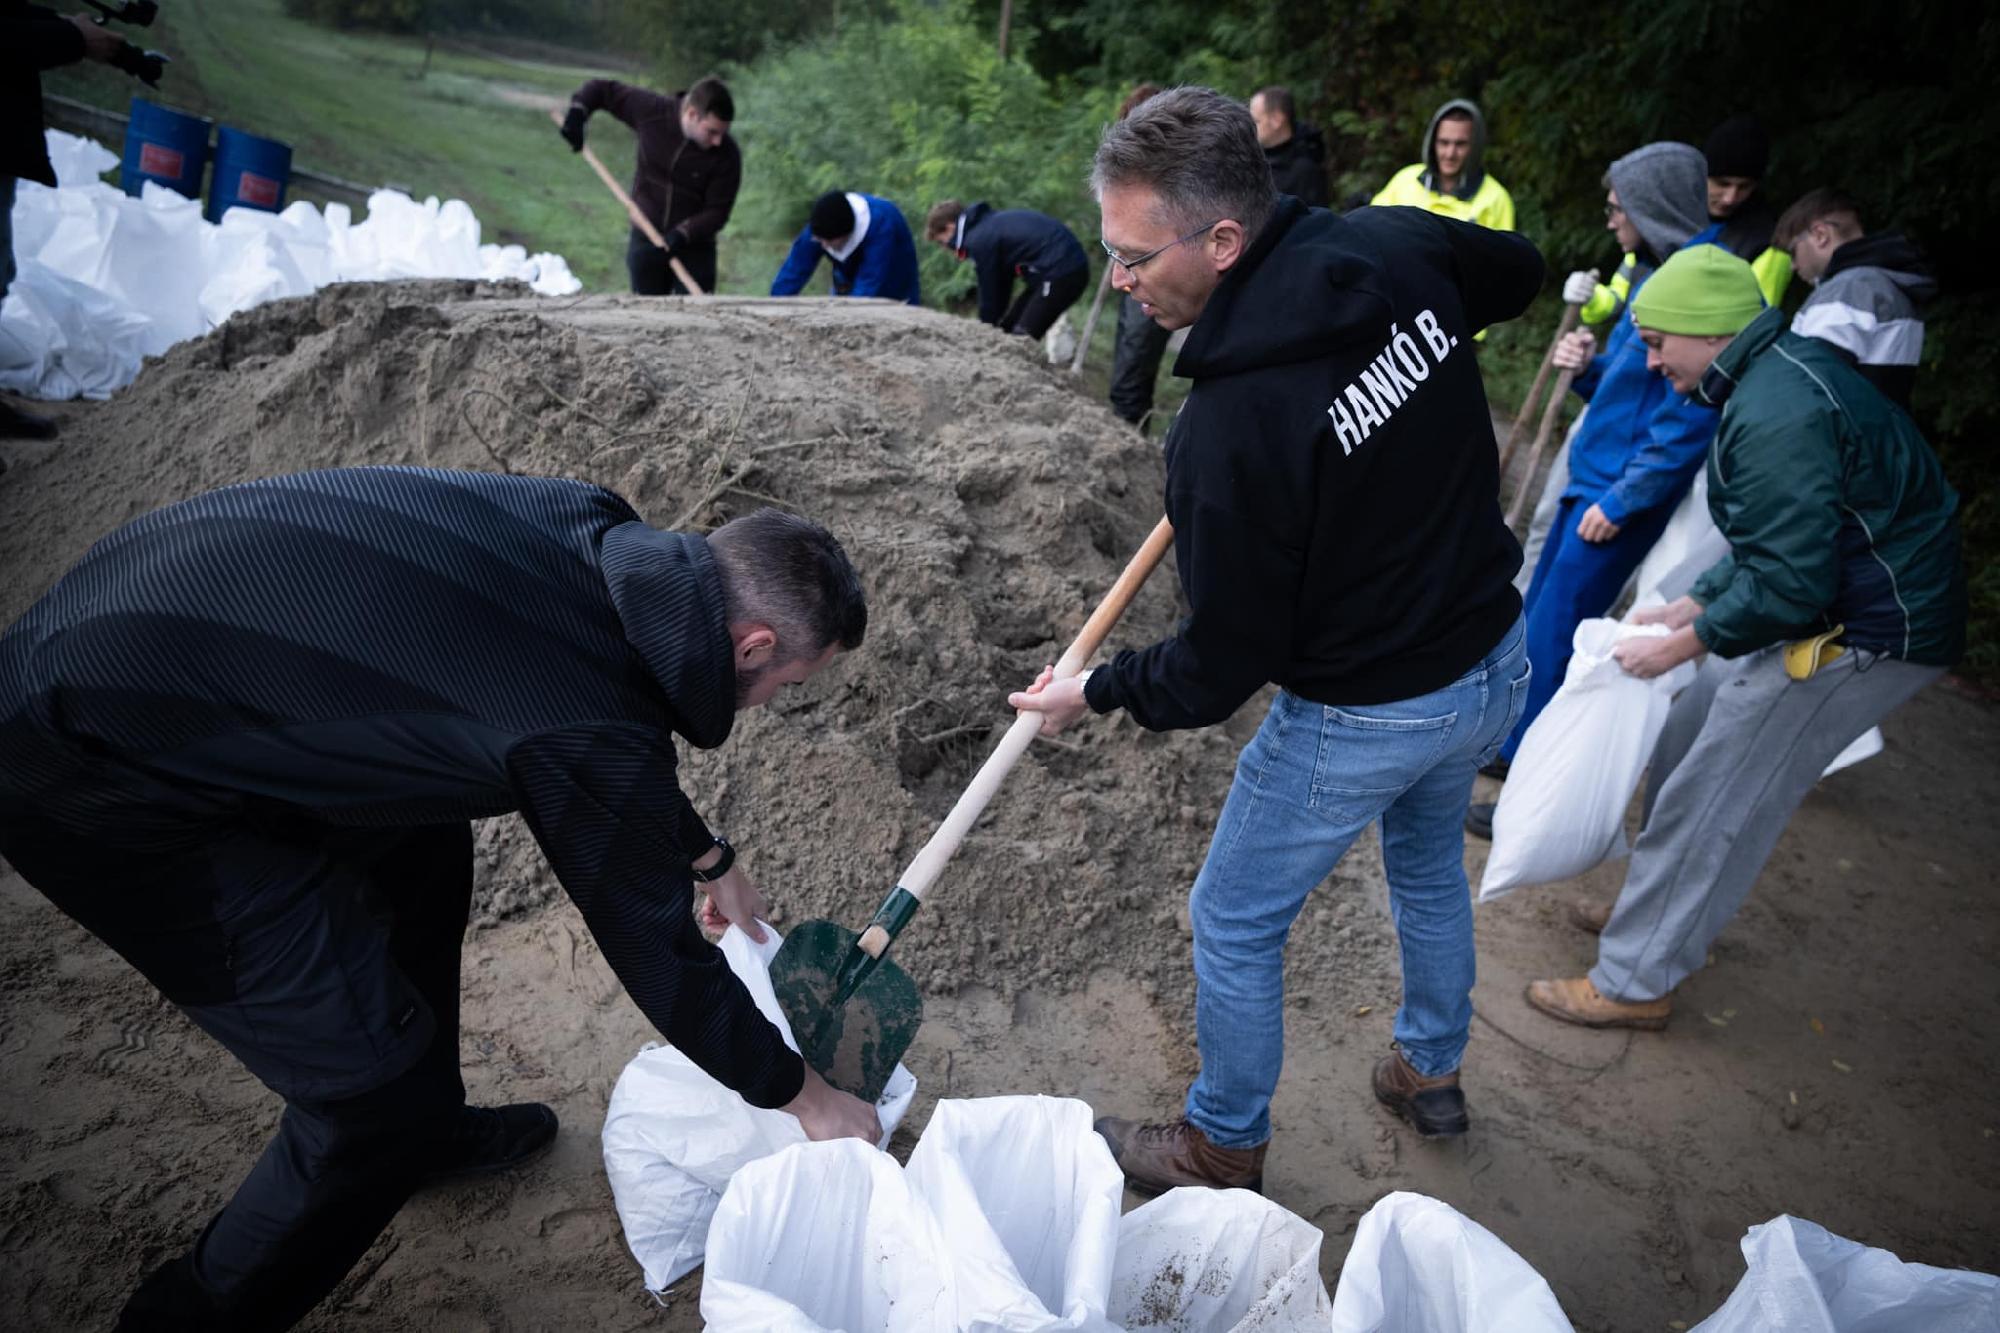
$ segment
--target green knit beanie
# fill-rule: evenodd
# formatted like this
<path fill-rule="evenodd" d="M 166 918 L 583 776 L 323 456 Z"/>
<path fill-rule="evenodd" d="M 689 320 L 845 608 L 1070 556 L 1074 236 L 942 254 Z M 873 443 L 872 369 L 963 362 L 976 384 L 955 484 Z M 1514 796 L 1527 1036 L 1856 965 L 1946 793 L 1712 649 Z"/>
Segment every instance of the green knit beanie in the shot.
<path fill-rule="evenodd" d="M 1632 318 L 1640 327 L 1670 334 L 1702 336 L 1734 335 L 1760 314 L 1766 305 L 1751 265 L 1715 244 L 1700 244 L 1678 250 L 1645 281 L 1631 302 Z"/>

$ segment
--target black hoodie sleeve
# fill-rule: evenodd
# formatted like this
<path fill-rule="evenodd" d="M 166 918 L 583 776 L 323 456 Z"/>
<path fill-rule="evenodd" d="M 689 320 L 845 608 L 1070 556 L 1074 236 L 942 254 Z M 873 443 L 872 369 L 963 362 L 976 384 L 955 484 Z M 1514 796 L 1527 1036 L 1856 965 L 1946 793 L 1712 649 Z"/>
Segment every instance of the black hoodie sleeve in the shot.
<path fill-rule="evenodd" d="M 1430 220 L 1443 229 L 1453 257 L 1453 265 L 1468 326 L 1476 331 L 1518 317 L 1534 299 L 1544 280 L 1545 261 L 1533 243 L 1515 233 L 1435 216 Z"/>
<path fill-rule="evenodd" d="M 1199 728 L 1226 720 L 1266 683 L 1283 677 L 1291 657 L 1318 485 L 1310 470 L 1311 449 L 1285 448 L 1282 440 L 1313 437 L 1282 402 L 1248 382 L 1218 409 L 1200 409 L 1191 398 L 1176 425 L 1175 460 L 1170 464 L 1168 508 L 1175 527 L 1178 568 L 1191 611 L 1174 635 L 1140 651 L 1124 651 L 1086 682 L 1086 700 L 1100 713 L 1122 706 L 1148 730 Z"/>
<path fill-rule="evenodd" d="M 976 244 L 969 230 L 966 240 L 967 252 L 975 267 L 978 301 L 978 320 L 984 324 L 997 325 L 1005 312 L 1013 285 L 1014 275 L 1003 256 L 1004 246 L 991 233 Z"/>
<path fill-rule="evenodd" d="M 759 1010 L 718 949 L 703 938 L 694 922 L 689 840 L 700 824 L 675 780 L 676 761 L 670 742 L 643 728 L 576 728 L 536 735 L 513 747 L 507 766 L 526 821 L 624 989 L 664 1037 L 705 1071 L 757 1107 L 778 1108 L 796 1097 L 803 1083 L 803 1064 Z M 692 850 L 697 855 L 713 843 L 708 839 Z"/>

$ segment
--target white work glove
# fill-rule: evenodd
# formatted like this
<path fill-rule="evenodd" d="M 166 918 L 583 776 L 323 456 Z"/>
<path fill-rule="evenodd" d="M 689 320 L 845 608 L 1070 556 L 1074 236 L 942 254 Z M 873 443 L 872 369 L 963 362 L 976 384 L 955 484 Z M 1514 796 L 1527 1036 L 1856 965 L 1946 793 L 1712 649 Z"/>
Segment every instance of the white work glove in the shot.
<path fill-rule="evenodd" d="M 1591 271 L 1574 271 L 1566 278 L 1562 291 L 1563 300 L 1566 304 L 1577 305 L 1585 305 L 1593 298 L 1598 284 L 1596 274 Z"/>

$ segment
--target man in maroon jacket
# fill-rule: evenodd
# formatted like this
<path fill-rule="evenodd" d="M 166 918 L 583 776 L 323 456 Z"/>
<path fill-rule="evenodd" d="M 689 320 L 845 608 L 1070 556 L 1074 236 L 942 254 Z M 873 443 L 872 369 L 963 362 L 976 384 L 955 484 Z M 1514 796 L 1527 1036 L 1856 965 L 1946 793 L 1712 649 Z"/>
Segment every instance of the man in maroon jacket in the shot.
<path fill-rule="evenodd" d="M 721 80 L 710 75 L 683 92 L 667 96 L 606 79 L 588 80 L 573 97 L 560 133 L 576 152 L 583 148 L 585 122 L 592 113 L 603 108 L 632 128 L 638 139 L 637 164 L 631 194 L 636 205 L 667 238 L 663 251 L 635 226 L 630 233 L 626 258 L 634 294 L 685 294 L 667 260 L 678 257 L 704 291 L 714 291 L 717 268 L 716 237 L 729 218 L 741 180 L 741 156 L 728 130 L 734 117 L 733 99 Z"/>

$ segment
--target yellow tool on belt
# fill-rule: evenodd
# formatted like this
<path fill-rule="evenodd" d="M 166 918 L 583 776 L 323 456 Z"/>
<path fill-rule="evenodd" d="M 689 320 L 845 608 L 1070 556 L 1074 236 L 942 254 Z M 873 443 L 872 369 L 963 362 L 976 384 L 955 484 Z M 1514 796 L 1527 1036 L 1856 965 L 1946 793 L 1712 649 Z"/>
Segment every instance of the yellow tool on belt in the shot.
<path fill-rule="evenodd" d="M 1821 634 L 1787 643 L 1783 651 L 1784 666 L 1787 674 L 1792 680 L 1803 681 L 1811 678 L 1846 652 L 1845 646 L 1832 641 L 1844 633 L 1844 625 L 1837 625 Z"/>

